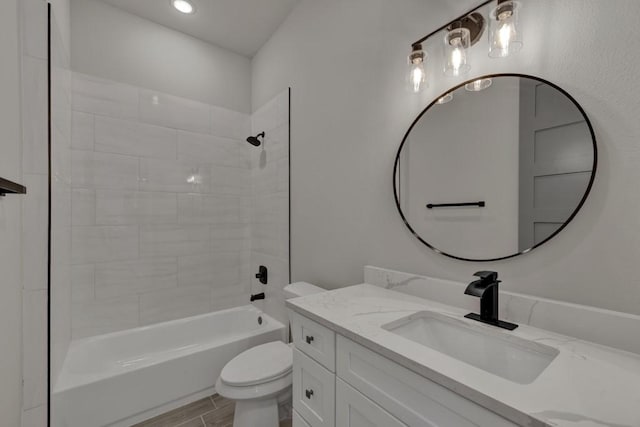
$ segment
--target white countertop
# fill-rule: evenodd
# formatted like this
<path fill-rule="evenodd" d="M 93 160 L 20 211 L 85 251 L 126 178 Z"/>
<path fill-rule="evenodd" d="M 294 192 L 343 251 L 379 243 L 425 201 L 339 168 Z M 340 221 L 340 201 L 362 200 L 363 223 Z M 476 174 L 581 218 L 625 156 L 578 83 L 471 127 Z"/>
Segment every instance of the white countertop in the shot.
<path fill-rule="evenodd" d="M 462 318 L 468 311 L 367 284 L 363 284 L 285 301 L 287 307 L 388 358 L 405 367 L 518 424 L 527 426 L 640 427 L 640 355 L 622 351 L 524 325 L 511 332 L 488 326 L 503 333 L 550 346 L 558 350 L 559 354 L 543 372 L 531 384 L 518 384 L 492 374 L 385 330 L 380 326 L 421 311 L 427 310 L 459 318 L 476 326 L 478 322 Z"/>

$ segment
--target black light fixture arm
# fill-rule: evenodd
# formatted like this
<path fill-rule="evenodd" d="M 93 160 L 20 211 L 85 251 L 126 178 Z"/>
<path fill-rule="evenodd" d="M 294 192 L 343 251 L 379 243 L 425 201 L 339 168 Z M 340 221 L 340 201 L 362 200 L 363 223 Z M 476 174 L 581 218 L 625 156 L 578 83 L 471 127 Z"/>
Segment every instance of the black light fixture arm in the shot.
<path fill-rule="evenodd" d="M 411 44 L 414 47 L 423 43 L 428 39 L 441 31 L 446 29 L 452 24 L 463 19 L 473 13 L 490 3 L 497 0 L 486 0 L 479 5 L 473 9 L 452 20 L 445 24 L 418 40 Z"/>

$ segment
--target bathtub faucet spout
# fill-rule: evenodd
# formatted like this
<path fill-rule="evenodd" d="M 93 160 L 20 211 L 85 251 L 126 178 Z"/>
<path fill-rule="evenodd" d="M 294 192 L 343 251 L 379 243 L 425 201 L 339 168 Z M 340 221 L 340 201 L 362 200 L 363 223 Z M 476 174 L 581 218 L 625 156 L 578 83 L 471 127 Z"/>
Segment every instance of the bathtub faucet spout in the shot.
<path fill-rule="evenodd" d="M 264 293 L 261 293 L 252 295 L 251 294 L 250 301 L 253 302 L 256 300 L 261 300 L 265 299 L 265 295 Z"/>

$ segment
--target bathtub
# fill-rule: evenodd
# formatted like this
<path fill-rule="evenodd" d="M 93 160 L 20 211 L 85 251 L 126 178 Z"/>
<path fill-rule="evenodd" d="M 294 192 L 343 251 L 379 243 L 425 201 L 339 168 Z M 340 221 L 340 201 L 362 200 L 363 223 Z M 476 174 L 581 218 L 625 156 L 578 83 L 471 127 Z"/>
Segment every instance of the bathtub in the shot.
<path fill-rule="evenodd" d="M 239 353 L 256 345 L 272 341 L 286 339 L 287 328 L 281 323 L 249 305 L 206 314 L 89 338 L 72 342 L 53 392 L 53 427 L 94 427 L 102 426 L 125 427 L 215 393 L 214 384 L 225 364 Z"/>

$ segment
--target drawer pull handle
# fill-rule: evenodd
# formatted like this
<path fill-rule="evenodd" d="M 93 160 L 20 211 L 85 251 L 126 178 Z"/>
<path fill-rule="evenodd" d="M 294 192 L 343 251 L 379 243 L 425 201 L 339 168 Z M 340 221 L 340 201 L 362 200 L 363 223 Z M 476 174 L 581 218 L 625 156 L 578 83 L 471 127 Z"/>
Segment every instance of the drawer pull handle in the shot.
<path fill-rule="evenodd" d="M 309 336 L 307 335 L 305 339 L 307 344 L 309 344 L 309 345 L 314 341 L 314 337 L 313 336 Z"/>
<path fill-rule="evenodd" d="M 312 397 L 314 393 L 313 390 L 307 389 L 309 390 L 305 390 L 305 395 L 307 399 L 311 399 L 311 397 Z"/>

